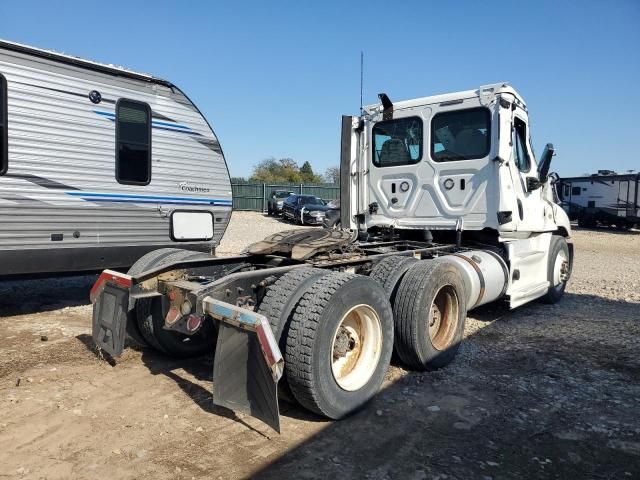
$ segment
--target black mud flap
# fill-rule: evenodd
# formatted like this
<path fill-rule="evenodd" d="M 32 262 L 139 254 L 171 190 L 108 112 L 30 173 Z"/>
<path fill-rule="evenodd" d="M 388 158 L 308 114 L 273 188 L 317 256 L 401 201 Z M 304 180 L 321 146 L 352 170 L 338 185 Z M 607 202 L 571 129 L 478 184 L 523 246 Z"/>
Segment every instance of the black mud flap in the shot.
<path fill-rule="evenodd" d="M 122 354 L 124 347 L 126 334 L 127 312 L 129 304 L 129 291 L 107 284 L 104 289 L 96 300 L 93 307 L 93 316 L 92 335 L 96 346 L 110 354 L 111 356 L 116 357 Z"/>
<path fill-rule="evenodd" d="M 249 331 L 221 322 L 218 337 L 214 362 L 213 383 L 213 400 L 215 404 L 234 410 L 241 411 L 259 419 L 280 433 L 279 412 L 277 392 L 277 383 L 265 361 L 256 332 Z"/>

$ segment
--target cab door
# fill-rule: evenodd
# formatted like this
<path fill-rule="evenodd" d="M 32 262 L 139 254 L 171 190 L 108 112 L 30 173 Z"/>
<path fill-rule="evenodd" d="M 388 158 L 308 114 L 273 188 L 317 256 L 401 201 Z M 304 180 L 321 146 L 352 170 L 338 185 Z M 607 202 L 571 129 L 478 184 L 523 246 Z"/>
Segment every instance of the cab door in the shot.
<path fill-rule="evenodd" d="M 547 204 L 542 197 L 542 188 L 536 188 L 534 180 L 538 180 L 537 164 L 530 143 L 530 136 L 526 114 L 517 107 L 511 127 L 511 157 L 510 166 L 517 199 L 517 210 L 514 214 L 518 231 L 527 232 L 540 232 L 545 230 L 546 219 L 547 215 L 546 208 Z"/>

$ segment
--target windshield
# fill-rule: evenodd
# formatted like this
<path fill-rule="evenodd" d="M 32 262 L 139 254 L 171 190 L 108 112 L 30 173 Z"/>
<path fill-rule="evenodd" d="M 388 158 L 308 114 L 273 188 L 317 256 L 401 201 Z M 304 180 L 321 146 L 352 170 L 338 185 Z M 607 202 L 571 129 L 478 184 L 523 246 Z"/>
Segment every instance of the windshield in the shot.
<path fill-rule="evenodd" d="M 309 196 L 311 197 L 300 197 L 299 203 L 303 205 L 322 205 L 325 203 L 318 197 L 313 197 Z"/>
<path fill-rule="evenodd" d="M 280 191 L 276 191 L 278 192 L 274 192 L 273 196 L 276 198 L 281 199 L 287 198 L 292 195 L 294 194 L 290 192 Z"/>

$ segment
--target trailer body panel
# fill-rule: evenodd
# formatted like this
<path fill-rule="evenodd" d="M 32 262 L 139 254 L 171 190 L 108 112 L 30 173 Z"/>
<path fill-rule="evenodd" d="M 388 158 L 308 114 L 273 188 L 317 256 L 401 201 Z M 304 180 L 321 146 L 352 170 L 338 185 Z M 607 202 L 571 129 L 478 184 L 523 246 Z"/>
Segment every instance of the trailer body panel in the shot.
<path fill-rule="evenodd" d="M 229 221 L 232 201 L 229 174 L 218 139 L 196 106 L 174 85 L 164 80 L 43 50 L 0 41 L 0 72 L 6 84 L 6 127 L 8 146 L 6 167 L 0 176 L 0 276 L 37 273 L 90 270 L 129 266 L 145 252 L 168 246 L 211 252 L 220 241 Z M 128 148 L 125 127 L 136 122 L 149 124 L 149 181 L 137 182 L 124 177 L 126 161 L 119 162 L 119 148 Z M 173 236 L 175 211 L 202 212 L 210 215 L 211 228 L 198 230 L 199 238 L 190 238 L 188 230 Z M 151 116 L 144 121 L 127 118 L 122 106 L 125 100 L 135 105 L 147 106 Z"/>

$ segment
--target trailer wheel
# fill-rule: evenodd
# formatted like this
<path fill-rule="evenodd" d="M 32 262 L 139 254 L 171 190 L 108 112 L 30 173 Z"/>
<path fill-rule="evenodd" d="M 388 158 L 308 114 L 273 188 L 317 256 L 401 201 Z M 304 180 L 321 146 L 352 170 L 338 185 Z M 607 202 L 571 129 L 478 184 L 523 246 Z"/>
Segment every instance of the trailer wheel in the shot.
<path fill-rule="evenodd" d="M 548 292 L 543 298 L 544 303 L 555 304 L 562 298 L 572 271 L 572 260 L 570 257 L 568 245 L 565 238 L 554 234 L 551 238 L 548 262 L 548 278 L 550 285 Z"/>
<path fill-rule="evenodd" d="M 287 342 L 285 367 L 287 379 L 293 394 L 300 404 L 312 412 L 334 419 L 338 419 L 360 408 L 378 392 L 389 364 L 393 346 L 393 318 L 391 308 L 382 288 L 373 280 L 367 277 L 337 272 L 333 272 L 317 279 L 305 292 L 295 309 L 287 337 Z"/>
<path fill-rule="evenodd" d="M 463 337 L 466 317 L 466 299 L 463 281 L 460 274 L 453 264 L 427 261 L 418 262 L 409 268 L 399 285 L 394 302 L 395 334 L 395 350 L 399 357 L 407 366 L 419 370 L 442 368 L 452 361 L 456 354 Z"/>
<path fill-rule="evenodd" d="M 211 322 L 205 322 L 201 328 L 196 334 L 189 336 L 177 332 L 163 329 L 164 320 L 160 306 L 161 299 L 155 298 L 153 299 L 138 299 L 133 310 L 134 321 L 127 321 L 127 329 L 133 331 L 137 326 L 137 331 L 148 345 L 165 354 L 177 357 L 187 357 L 200 355 L 213 348 L 215 344 L 215 333 Z M 179 249 L 167 248 L 151 252 L 139 259 L 131 268 L 128 273 L 132 275 L 176 261 L 191 260 L 211 257 L 207 253 Z"/>
<path fill-rule="evenodd" d="M 409 268 L 418 261 L 415 257 L 399 256 L 391 256 L 382 260 L 375 265 L 371 271 L 370 277 L 379 283 L 385 291 L 389 300 L 393 304 L 399 283 Z"/>
<path fill-rule="evenodd" d="M 597 223 L 596 218 L 590 215 L 583 214 L 578 217 L 578 226 L 582 228 L 595 228 L 597 227 Z"/>

